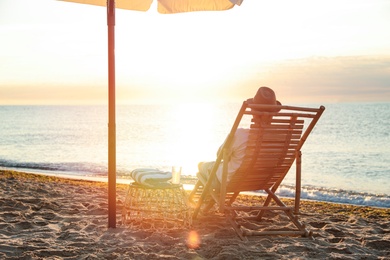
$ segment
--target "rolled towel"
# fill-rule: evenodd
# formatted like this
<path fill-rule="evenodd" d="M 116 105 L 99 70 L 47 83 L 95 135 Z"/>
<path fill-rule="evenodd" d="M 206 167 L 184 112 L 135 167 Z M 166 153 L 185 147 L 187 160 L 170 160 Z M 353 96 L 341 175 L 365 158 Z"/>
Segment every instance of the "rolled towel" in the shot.
<path fill-rule="evenodd" d="M 155 187 L 162 183 L 166 182 L 172 178 L 172 173 L 170 172 L 166 172 L 153 168 L 138 168 L 133 170 L 130 174 L 134 181 L 140 184 L 150 187 Z"/>

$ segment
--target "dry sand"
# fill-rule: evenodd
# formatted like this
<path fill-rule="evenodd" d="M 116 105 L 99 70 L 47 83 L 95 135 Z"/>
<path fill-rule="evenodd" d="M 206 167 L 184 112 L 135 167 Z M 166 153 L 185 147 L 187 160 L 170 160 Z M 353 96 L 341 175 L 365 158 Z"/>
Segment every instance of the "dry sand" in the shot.
<path fill-rule="evenodd" d="M 6 171 L 0 171 L 0 259 L 212 259 L 390 259 L 390 209 L 385 209 L 305 201 L 302 204 L 302 220 L 314 233 L 313 239 L 298 237 L 252 237 L 246 242 L 240 240 L 222 217 L 218 215 L 203 216 L 194 222 L 191 229 L 181 228 L 162 231 L 147 230 L 122 226 L 120 222 L 121 209 L 126 189 L 125 185 L 118 185 L 117 192 L 118 224 L 116 229 L 107 229 L 107 184 L 87 181 L 80 181 Z M 197 248 L 188 247 L 189 235 L 194 233 L 199 234 L 200 242 Z M 242 196 L 242 202 L 251 201 L 251 196 Z"/>

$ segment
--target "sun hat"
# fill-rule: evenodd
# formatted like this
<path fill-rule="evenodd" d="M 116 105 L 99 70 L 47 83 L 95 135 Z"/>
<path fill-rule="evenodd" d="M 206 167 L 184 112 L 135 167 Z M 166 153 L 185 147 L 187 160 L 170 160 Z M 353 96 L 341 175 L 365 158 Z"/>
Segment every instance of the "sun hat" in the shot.
<path fill-rule="evenodd" d="M 259 88 L 254 98 L 248 100 L 250 104 L 251 103 L 253 104 L 270 105 L 281 105 L 281 104 L 276 98 L 275 92 L 270 88 L 268 87 L 263 86 Z M 265 109 L 265 108 L 261 110 L 265 110 L 263 111 L 277 112 L 281 110 L 279 109 Z"/>

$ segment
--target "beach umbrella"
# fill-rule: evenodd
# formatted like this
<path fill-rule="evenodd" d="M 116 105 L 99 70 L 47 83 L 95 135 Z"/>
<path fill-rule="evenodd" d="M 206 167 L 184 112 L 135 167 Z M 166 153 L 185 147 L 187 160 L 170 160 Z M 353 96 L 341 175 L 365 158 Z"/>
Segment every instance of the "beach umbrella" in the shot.
<path fill-rule="evenodd" d="M 148 11 L 153 1 L 154 0 L 60 0 L 62 1 L 102 6 L 106 6 L 107 10 L 108 42 L 108 227 L 116 228 L 116 119 L 115 102 L 116 104 L 115 89 L 115 8 L 139 11 Z M 240 5 L 244 0 L 156 0 L 158 13 L 167 14 L 200 11 L 219 11 L 231 9 L 236 5 Z"/>

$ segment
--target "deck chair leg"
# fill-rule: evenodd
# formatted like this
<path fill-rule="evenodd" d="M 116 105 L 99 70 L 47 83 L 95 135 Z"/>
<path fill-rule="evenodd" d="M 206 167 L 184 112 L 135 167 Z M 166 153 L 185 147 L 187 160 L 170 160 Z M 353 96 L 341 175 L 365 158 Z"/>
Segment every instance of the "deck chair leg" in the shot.
<path fill-rule="evenodd" d="M 298 215 L 299 213 L 300 204 L 301 190 L 301 170 L 302 158 L 302 154 L 300 150 L 296 152 L 296 184 L 295 201 L 295 205 L 294 214 Z"/>
<path fill-rule="evenodd" d="M 231 212 L 227 213 L 226 212 L 225 216 L 228 221 L 231 225 L 233 229 L 234 229 L 236 233 L 240 238 L 240 239 L 244 241 L 248 241 L 247 237 L 245 236 L 243 231 L 241 230 L 240 226 L 236 223 L 235 219 L 236 215 Z"/>
<path fill-rule="evenodd" d="M 264 216 L 265 210 L 260 210 L 255 219 L 257 220 L 255 221 L 261 221 L 262 217 Z M 272 197 L 269 195 L 268 195 L 265 202 L 264 201 L 263 207 L 267 207 L 271 201 Z"/>
<path fill-rule="evenodd" d="M 189 195 L 189 199 L 188 197 L 190 203 L 195 204 L 194 198 L 197 193 L 199 193 L 198 189 L 200 189 L 200 191 L 201 193 L 201 189 L 204 187 L 201 187 L 201 185 L 202 183 L 198 180 L 195 185 L 193 189 Z"/>
<path fill-rule="evenodd" d="M 197 219 L 196 218 L 199 213 L 201 207 L 206 197 L 211 195 L 210 192 L 213 188 L 212 189 L 212 184 L 214 180 L 214 178 L 216 178 L 215 174 L 214 175 L 210 173 L 206 181 L 206 179 L 202 177 L 198 177 L 203 179 L 197 181 L 201 184 L 198 186 L 202 185 L 202 189 L 201 194 L 198 201 L 193 213 L 193 219 Z M 213 167 L 212 171 L 214 174 L 218 168 L 218 164 L 216 163 L 215 163 Z M 215 162 L 220 162 L 221 160 L 221 158 L 220 158 Z"/>
<path fill-rule="evenodd" d="M 210 201 L 202 211 L 203 213 L 207 213 L 215 204 L 215 201 L 214 200 L 210 200 Z"/>
<path fill-rule="evenodd" d="M 267 207 L 270 203 L 272 199 L 272 198 L 268 193 L 268 195 L 263 205 L 263 207 Z M 257 216 L 257 220 L 260 221 L 261 221 L 262 218 L 265 212 L 265 210 L 260 210 Z M 271 190 L 273 194 L 275 192 L 281 183 L 281 181 L 279 181 L 279 182 L 275 184 Z"/>
<path fill-rule="evenodd" d="M 235 201 L 237 197 L 240 193 L 241 192 L 235 192 L 233 196 L 230 198 L 229 202 L 229 206 Z"/>
<path fill-rule="evenodd" d="M 199 214 L 200 210 L 204 200 L 205 200 L 206 195 L 205 188 L 202 192 L 202 193 L 197 203 L 193 213 L 193 219 L 196 219 L 198 214 Z"/>
<path fill-rule="evenodd" d="M 285 213 L 293 223 L 296 227 L 298 230 L 302 232 L 302 236 L 309 237 L 307 236 L 311 236 L 311 232 L 309 232 L 306 228 L 304 224 L 303 224 L 299 221 L 297 216 L 295 215 L 294 214 L 292 210 L 284 210 Z M 274 192 L 270 190 L 266 190 L 266 191 L 273 200 L 281 207 L 287 207 L 274 193 Z"/>
<path fill-rule="evenodd" d="M 203 213 L 205 214 L 216 204 L 215 200 L 210 197 L 210 201 L 207 204 L 202 210 L 202 211 L 199 209 L 201 209 L 201 205 L 205 199 L 206 196 L 202 198 L 202 201 L 200 198 L 198 204 L 195 210 L 197 211 L 195 216 L 195 212 L 194 214 L 194 218 L 196 218 L 196 217 L 199 212 L 200 211 Z"/>
<path fill-rule="evenodd" d="M 206 184 L 207 185 L 203 185 L 201 181 L 199 181 L 203 187 L 202 190 L 201 194 L 194 210 L 193 215 L 193 219 L 197 219 L 196 218 L 199 213 L 201 207 L 211 187 L 211 182 L 209 179 Z"/>

